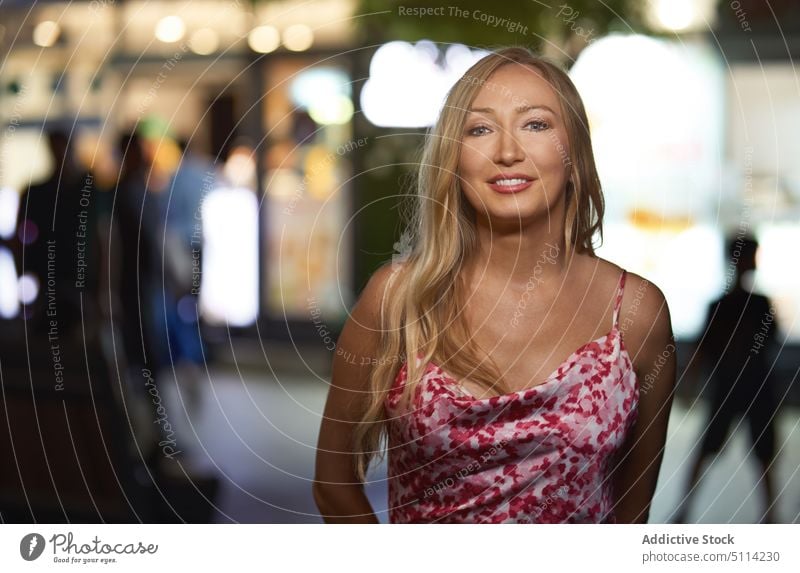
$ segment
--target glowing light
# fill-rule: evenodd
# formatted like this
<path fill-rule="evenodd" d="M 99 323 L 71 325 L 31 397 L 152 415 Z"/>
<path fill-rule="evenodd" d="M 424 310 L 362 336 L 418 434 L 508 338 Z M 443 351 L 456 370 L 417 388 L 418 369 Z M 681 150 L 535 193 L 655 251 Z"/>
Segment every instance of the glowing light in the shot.
<path fill-rule="evenodd" d="M 20 226 L 18 233 L 20 240 L 23 245 L 31 245 L 36 241 L 39 235 L 39 229 L 35 222 L 29 219 L 25 219 Z"/>
<path fill-rule="evenodd" d="M 250 33 L 248 37 L 248 44 L 253 51 L 260 53 L 269 53 L 277 49 L 280 44 L 280 36 L 278 31 L 274 26 L 265 25 L 254 28 Z"/>
<path fill-rule="evenodd" d="M 12 237 L 15 231 L 17 222 L 17 216 L 19 205 L 19 194 L 13 189 L 7 188 L 0 188 L 0 238 L 4 239 L 8 239 Z"/>
<path fill-rule="evenodd" d="M 241 188 L 221 188 L 211 192 L 203 203 L 202 216 L 204 234 L 201 266 L 202 272 L 200 295 L 200 307 L 204 317 L 211 323 L 226 323 L 233 326 L 246 326 L 256 321 L 258 309 L 258 202 L 252 190 Z"/>
<path fill-rule="evenodd" d="M 304 51 L 312 46 L 314 38 L 313 31 L 307 25 L 301 24 L 295 24 L 285 29 L 283 33 L 283 43 L 288 50 L 295 51 Z"/>
<path fill-rule="evenodd" d="M 35 275 L 28 273 L 24 273 L 19 279 L 18 283 L 19 301 L 23 304 L 27 305 L 32 303 L 38 295 L 39 289 L 39 282 Z"/>
<path fill-rule="evenodd" d="M 352 117 L 354 110 L 353 102 L 350 97 L 351 89 L 348 76 L 340 70 L 333 68 L 319 67 L 301 72 L 291 83 L 289 89 L 290 98 L 298 107 L 307 109 L 312 119 L 317 123 L 323 125 L 346 124 Z"/>
<path fill-rule="evenodd" d="M 0 317 L 8 319 L 13 318 L 19 313 L 19 302 L 17 294 L 17 280 L 15 264 L 10 250 L 6 247 L 0 245 Z"/>
<path fill-rule="evenodd" d="M 158 40 L 167 43 L 177 42 L 184 37 L 186 29 L 183 20 L 177 16 L 166 16 L 159 21 L 156 27 L 155 35 Z"/>
<path fill-rule="evenodd" d="M 448 48 L 443 65 L 438 62 L 438 48 L 428 40 L 423 40 L 414 45 L 398 41 L 390 42 L 380 47 L 373 56 L 370 65 L 370 75 L 361 92 L 361 106 L 368 120 L 377 126 L 386 127 L 424 127 L 432 125 L 438 116 L 439 110 L 449 89 L 471 65 L 486 55 L 485 51 L 473 51 L 464 46 Z"/>
<path fill-rule="evenodd" d="M 724 99 L 724 85 L 721 66 L 714 53 L 706 47 L 694 46 L 638 35 L 621 35 L 613 34 L 595 41 L 585 49 L 570 70 L 570 76 L 581 93 L 588 115 L 592 118 L 591 133 L 597 166 L 604 187 L 616 190 L 609 196 L 607 212 L 656 214 L 648 222 L 666 231 L 668 227 L 679 230 L 668 221 L 698 221 L 712 215 L 719 183 L 719 157 L 723 152 L 723 115 L 720 110 Z M 653 114 L 651 110 L 665 108 L 672 110 L 670 114 Z M 640 214 L 637 220 L 647 223 L 649 218 Z M 629 165 L 638 165 L 635 171 Z"/>
<path fill-rule="evenodd" d="M 190 38 L 189 43 L 190 48 L 196 53 L 200 55 L 207 55 L 215 52 L 219 46 L 219 38 L 217 32 L 210 28 L 201 28 L 193 33 Z"/>
<path fill-rule="evenodd" d="M 354 109 L 352 101 L 347 96 L 340 95 L 327 98 L 321 98 L 313 103 L 309 110 L 309 114 L 314 121 L 320 124 L 327 125 L 344 124 L 350 121 L 353 115 Z"/>
<path fill-rule="evenodd" d="M 655 15 L 661 25 L 668 30 L 679 31 L 687 29 L 694 23 L 696 16 L 692 0 L 660 0 L 655 7 Z"/>
<path fill-rule="evenodd" d="M 723 276 L 721 234 L 717 212 L 718 201 L 731 201 L 731 196 L 720 196 L 720 158 L 724 156 L 724 77 L 722 64 L 711 48 L 639 35 L 610 34 L 585 47 L 569 74 L 579 91 L 591 122 L 591 135 L 597 168 L 604 189 L 613 190 L 606 195 L 602 256 L 634 272 L 642 274 L 662 289 L 670 308 L 673 330 L 677 337 L 691 339 L 699 335 L 707 306 L 719 293 Z M 653 113 L 654 109 L 670 109 L 670 114 Z"/>
<path fill-rule="evenodd" d="M 36 45 L 43 47 L 52 47 L 56 42 L 60 34 L 60 27 L 56 22 L 47 20 L 39 23 L 35 28 L 33 34 L 33 40 Z"/>
<path fill-rule="evenodd" d="M 348 76 L 340 70 L 326 67 L 318 67 L 301 72 L 292 82 L 289 89 L 291 99 L 299 107 L 310 108 L 320 99 L 341 95 L 350 96 L 351 92 Z"/>

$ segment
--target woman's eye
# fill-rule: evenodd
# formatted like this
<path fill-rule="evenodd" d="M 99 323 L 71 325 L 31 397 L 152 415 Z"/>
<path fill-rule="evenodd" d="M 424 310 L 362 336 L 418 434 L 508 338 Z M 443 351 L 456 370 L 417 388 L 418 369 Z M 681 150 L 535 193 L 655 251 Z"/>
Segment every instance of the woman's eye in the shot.
<path fill-rule="evenodd" d="M 469 129 L 467 133 L 474 136 L 483 135 L 489 129 L 485 126 L 477 126 L 470 129 Z M 479 130 L 487 130 L 485 131 L 481 131 Z"/>
<path fill-rule="evenodd" d="M 548 128 L 549 126 L 547 122 L 543 120 L 534 120 L 527 123 L 525 127 L 533 126 L 532 131 L 540 131 Z"/>

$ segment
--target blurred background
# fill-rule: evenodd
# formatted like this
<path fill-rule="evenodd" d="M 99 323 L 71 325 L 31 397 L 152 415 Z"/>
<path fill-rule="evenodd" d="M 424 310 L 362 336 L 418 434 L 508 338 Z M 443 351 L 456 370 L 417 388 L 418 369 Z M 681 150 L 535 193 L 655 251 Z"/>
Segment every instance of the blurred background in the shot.
<path fill-rule="evenodd" d="M 401 2 L 369 0 L 3 1 L 0 5 L 0 408 L 0 522 L 320 522 L 311 492 L 316 441 L 338 332 L 370 273 L 403 250 L 401 213 L 418 148 L 448 89 L 486 50 L 509 43 L 530 46 L 567 66 L 586 104 L 607 206 L 604 241 L 597 254 L 647 278 L 664 290 L 672 313 L 680 380 L 651 522 L 762 522 L 800 522 L 800 392 L 796 383 L 800 362 L 800 259 L 800 83 L 793 60 L 800 55 L 800 5 L 790 0 L 580 0 L 558 5 L 538 2 Z M 734 358 L 749 352 L 759 361 L 747 371 L 755 390 L 735 395 L 744 408 L 720 408 L 719 385 L 743 375 Z M 385 468 L 378 466 L 366 488 L 379 518 L 387 522 Z M 739 334 L 739 346 L 700 344 Z M 752 293 L 722 308 L 720 296 Z M 712 336 L 712 322 L 728 325 Z"/>

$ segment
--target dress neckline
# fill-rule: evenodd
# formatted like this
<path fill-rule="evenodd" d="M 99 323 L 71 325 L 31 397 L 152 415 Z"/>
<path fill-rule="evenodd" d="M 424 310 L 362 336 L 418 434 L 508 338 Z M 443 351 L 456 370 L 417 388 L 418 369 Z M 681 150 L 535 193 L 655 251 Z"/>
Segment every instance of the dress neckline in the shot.
<path fill-rule="evenodd" d="M 580 346 L 576 350 L 557 366 L 553 372 L 542 382 L 533 386 L 519 390 L 499 395 L 491 395 L 481 398 L 475 396 L 466 391 L 458 382 L 458 380 L 453 377 L 438 365 L 432 362 L 429 364 L 441 370 L 441 376 L 453 385 L 457 390 L 461 392 L 462 396 L 454 396 L 453 399 L 464 400 L 472 402 L 485 402 L 493 399 L 498 400 L 521 395 L 528 393 L 532 391 L 537 392 L 555 382 L 560 380 L 559 373 L 565 366 L 571 366 L 583 352 L 593 345 L 603 343 L 613 336 L 619 334 L 619 327 L 615 324 L 609 332 L 596 339 L 587 342 Z M 619 336 L 620 346 L 620 355 L 627 355 L 630 360 L 630 355 L 621 336 Z"/>
<path fill-rule="evenodd" d="M 499 400 L 524 394 L 532 391 L 536 392 L 560 379 L 559 373 L 565 366 L 570 367 L 575 363 L 579 356 L 593 345 L 603 343 L 614 335 L 619 337 L 619 356 L 626 355 L 632 366 L 632 361 L 620 332 L 618 322 L 627 271 L 623 269 L 620 275 L 612 315 L 612 327 L 610 331 L 596 339 L 587 342 L 579 347 L 556 367 L 542 382 L 524 389 L 498 395 L 491 395 L 484 398 L 479 398 L 467 392 L 457 380 L 438 365 L 433 362 L 426 365 L 425 376 L 432 365 L 441 372 L 441 377 L 451 383 L 462 395 L 451 397 L 457 400 L 465 400 L 471 402 L 483 402 L 491 400 Z M 398 379 L 403 369 L 408 365 L 404 363 L 397 375 Z"/>

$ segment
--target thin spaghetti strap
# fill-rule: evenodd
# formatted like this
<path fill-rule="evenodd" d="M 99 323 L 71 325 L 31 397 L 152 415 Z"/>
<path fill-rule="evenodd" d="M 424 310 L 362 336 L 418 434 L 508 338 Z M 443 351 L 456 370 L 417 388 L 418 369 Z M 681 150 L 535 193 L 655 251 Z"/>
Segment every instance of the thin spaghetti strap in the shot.
<path fill-rule="evenodd" d="M 623 297 L 625 281 L 627 272 L 624 268 L 620 277 L 613 310 L 613 328 L 618 328 L 618 322 L 621 305 L 622 297 Z"/>

